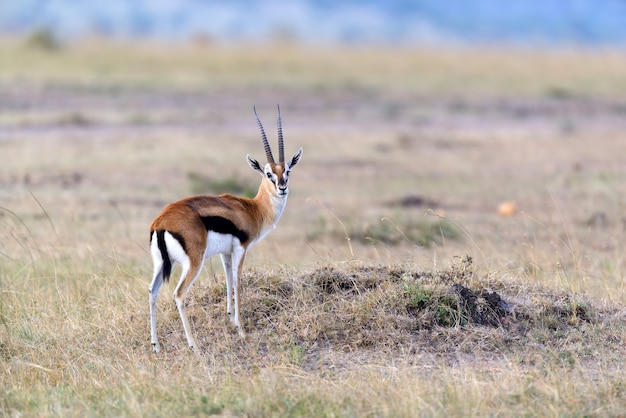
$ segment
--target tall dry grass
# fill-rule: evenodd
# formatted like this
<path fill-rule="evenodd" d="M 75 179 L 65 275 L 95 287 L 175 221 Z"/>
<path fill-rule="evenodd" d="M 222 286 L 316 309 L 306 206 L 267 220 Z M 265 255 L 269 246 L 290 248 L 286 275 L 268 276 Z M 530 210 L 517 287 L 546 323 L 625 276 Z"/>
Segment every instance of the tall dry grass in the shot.
<path fill-rule="evenodd" d="M 2 415 L 196 415 L 200 414 L 253 415 L 375 415 L 379 416 L 520 414 L 543 415 L 581 414 L 616 415 L 623 411 L 623 309 L 602 305 L 581 297 L 568 303 L 567 297 L 520 283 L 494 280 L 457 269 L 420 273 L 408 267 L 383 266 L 372 269 L 361 262 L 322 268 L 306 273 L 291 269 L 274 270 L 270 267 L 256 267 L 244 275 L 243 316 L 249 337 L 242 342 L 225 317 L 223 277 L 205 277 L 195 288 L 189 301 L 190 317 L 202 351 L 198 356 L 187 349 L 176 309 L 168 298 L 160 298 L 159 329 L 166 353 L 159 355 L 150 353 L 145 284 L 146 268 L 136 261 L 127 265 L 113 254 L 77 256 L 71 251 L 37 253 L 31 263 L 20 260 L 4 264 L 2 279 Z M 476 289 L 485 286 L 496 290 L 518 310 L 514 317 L 505 316 L 501 326 L 441 322 L 449 312 L 449 285 L 455 281 Z"/>

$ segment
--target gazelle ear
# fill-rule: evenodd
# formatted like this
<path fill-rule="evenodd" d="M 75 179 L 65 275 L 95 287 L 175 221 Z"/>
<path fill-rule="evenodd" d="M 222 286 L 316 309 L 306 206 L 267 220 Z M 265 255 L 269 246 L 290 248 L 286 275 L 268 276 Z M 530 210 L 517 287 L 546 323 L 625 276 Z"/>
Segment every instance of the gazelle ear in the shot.
<path fill-rule="evenodd" d="M 288 165 L 289 165 L 289 168 L 293 168 L 299 161 L 301 157 L 303 152 L 303 148 L 301 147 L 292 157 Z"/>
<path fill-rule="evenodd" d="M 258 171 L 262 174 L 264 174 L 264 170 L 263 168 L 257 160 L 253 158 L 252 158 L 248 153 L 246 158 L 248 163 L 254 170 Z"/>

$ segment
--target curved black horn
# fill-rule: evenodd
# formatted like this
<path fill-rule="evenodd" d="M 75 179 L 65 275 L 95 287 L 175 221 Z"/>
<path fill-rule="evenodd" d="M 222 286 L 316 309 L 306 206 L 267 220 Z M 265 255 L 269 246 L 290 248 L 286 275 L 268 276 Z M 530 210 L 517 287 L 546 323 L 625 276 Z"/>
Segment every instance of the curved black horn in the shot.
<path fill-rule="evenodd" d="M 261 134 L 267 159 L 269 163 L 275 163 L 270 146 L 267 139 L 264 129 L 258 116 L 255 107 L 253 107 L 253 109 L 257 124 Z"/>
<path fill-rule="evenodd" d="M 277 105 L 277 109 L 278 117 L 277 121 L 278 131 L 278 138 L 279 158 L 279 162 L 283 163 L 285 161 L 284 150 L 283 136 L 282 127 L 282 121 L 281 116 L 280 109 L 279 105 Z"/>

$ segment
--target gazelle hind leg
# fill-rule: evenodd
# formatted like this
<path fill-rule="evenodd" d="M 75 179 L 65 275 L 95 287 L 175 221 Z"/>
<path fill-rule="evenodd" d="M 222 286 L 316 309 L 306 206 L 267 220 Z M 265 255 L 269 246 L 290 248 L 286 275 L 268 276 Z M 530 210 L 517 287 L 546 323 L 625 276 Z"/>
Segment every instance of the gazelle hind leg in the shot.
<path fill-rule="evenodd" d="M 162 267 L 159 267 L 155 273 L 152 282 L 149 287 L 150 316 L 151 342 L 153 351 L 157 353 L 160 351 L 157 334 L 156 327 L 156 305 L 158 294 L 160 288 L 163 283 L 163 278 Z"/>
<path fill-rule="evenodd" d="M 151 246 L 150 246 L 154 269 L 153 279 L 149 287 L 150 322 L 151 336 L 151 342 L 153 351 L 157 354 L 160 350 L 157 334 L 156 325 L 156 305 L 159 291 L 164 281 L 163 270 L 164 261 L 157 243 L 156 232 L 151 239 Z"/>
<path fill-rule="evenodd" d="M 174 297 L 183 325 L 189 347 L 196 350 L 197 345 L 192 335 L 184 305 L 186 295 L 189 289 L 200 273 L 203 263 L 203 259 L 201 258 L 198 260 L 187 259 L 181 262 L 182 268 L 181 278 L 174 292 Z"/>

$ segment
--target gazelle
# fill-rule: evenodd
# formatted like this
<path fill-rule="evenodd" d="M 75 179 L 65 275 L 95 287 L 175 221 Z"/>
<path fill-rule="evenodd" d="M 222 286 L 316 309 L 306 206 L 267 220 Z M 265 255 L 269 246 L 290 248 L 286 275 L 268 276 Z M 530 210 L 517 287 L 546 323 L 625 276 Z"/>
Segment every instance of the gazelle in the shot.
<path fill-rule="evenodd" d="M 224 194 L 217 196 L 194 196 L 169 204 L 152 223 L 150 229 L 150 246 L 154 267 L 154 276 L 149 288 L 151 339 L 153 351 L 158 353 L 160 349 L 156 331 L 156 303 L 159 290 L 164 281 L 168 281 L 174 263 L 181 263 L 182 273 L 174 292 L 174 297 L 182 322 L 188 344 L 193 349 L 197 347 L 191 332 L 184 306 L 185 297 L 201 270 L 205 259 L 220 253 L 226 278 L 227 288 L 227 312 L 240 335 L 244 335 L 239 316 L 240 278 L 242 267 L 246 253 L 253 245 L 261 240 L 275 227 L 283 212 L 287 202 L 290 171 L 301 159 L 303 148 L 299 149 L 288 162 L 285 162 L 281 115 L 278 106 L 278 138 L 279 162 L 275 163 L 264 129 L 254 107 L 254 113 L 264 146 L 268 163 L 262 165 L 248 154 L 247 163 L 263 176 L 257 195 L 251 199 Z"/>

